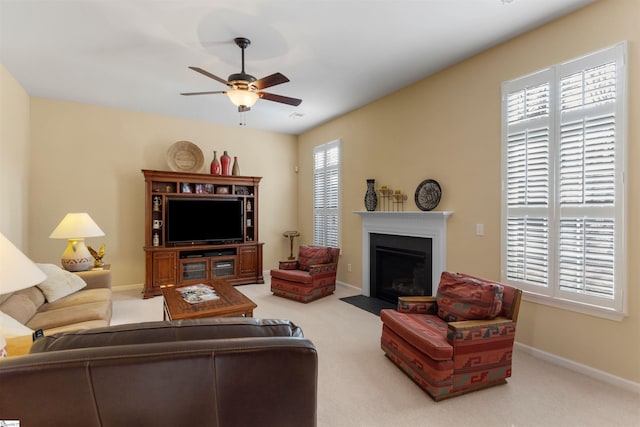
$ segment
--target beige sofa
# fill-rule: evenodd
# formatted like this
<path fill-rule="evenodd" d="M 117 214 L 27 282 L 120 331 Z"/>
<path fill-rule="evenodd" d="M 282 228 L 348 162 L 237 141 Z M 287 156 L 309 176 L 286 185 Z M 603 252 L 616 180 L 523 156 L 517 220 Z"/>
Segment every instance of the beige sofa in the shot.
<path fill-rule="evenodd" d="M 112 312 L 111 272 L 107 270 L 98 270 L 75 273 L 69 273 L 51 265 L 38 265 L 49 269 L 45 272 L 49 278 L 56 275 L 63 283 L 51 281 L 19 291 L 10 294 L 0 295 L 0 311 L 14 319 L 20 324 L 26 326 L 20 331 L 19 325 L 15 325 L 13 329 L 22 332 L 13 335 L 26 335 L 32 330 L 43 329 L 47 335 L 59 332 L 109 326 Z M 86 284 L 78 281 L 77 277 L 81 278 Z M 80 290 L 74 290 L 82 286 Z M 57 298 L 52 302 L 48 301 Z"/>

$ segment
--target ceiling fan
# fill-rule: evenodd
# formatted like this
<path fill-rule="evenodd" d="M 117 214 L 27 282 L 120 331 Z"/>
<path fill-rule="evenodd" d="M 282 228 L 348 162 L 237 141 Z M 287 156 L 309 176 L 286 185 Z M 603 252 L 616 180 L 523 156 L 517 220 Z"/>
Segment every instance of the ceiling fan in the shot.
<path fill-rule="evenodd" d="M 275 73 L 257 80 L 254 76 L 245 73 L 244 55 L 244 51 L 251 42 L 248 38 L 240 37 L 234 39 L 237 46 L 241 48 L 242 54 L 242 69 L 240 73 L 231 74 L 226 80 L 208 72 L 201 68 L 189 66 L 189 68 L 208 77 L 228 86 L 230 89 L 226 91 L 213 91 L 182 93 L 180 94 L 186 96 L 212 94 L 227 94 L 232 103 L 238 107 L 238 111 L 242 113 L 248 111 L 260 98 L 267 100 L 286 104 L 296 106 L 300 105 L 301 99 L 278 95 L 262 91 L 263 89 L 284 83 L 290 81 L 287 77 L 280 73 Z"/>

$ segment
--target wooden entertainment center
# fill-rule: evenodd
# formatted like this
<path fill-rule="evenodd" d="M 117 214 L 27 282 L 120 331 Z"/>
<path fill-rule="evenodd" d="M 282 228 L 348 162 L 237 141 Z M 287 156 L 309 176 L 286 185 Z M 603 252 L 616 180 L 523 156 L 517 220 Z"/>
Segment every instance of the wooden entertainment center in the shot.
<path fill-rule="evenodd" d="M 260 177 L 232 176 L 146 170 L 142 170 L 145 178 L 145 241 L 146 269 L 144 291 L 144 299 L 161 294 L 161 286 L 202 283 L 209 284 L 215 279 L 223 279 L 232 285 L 255 283 L 263 283 L 263 243 L 258 242 L 258 200 Z M 171 241 L 169 231 L 172 226 L 167 206 L 172 203 L 176 205 L 190 202 L 208 204 L 227 202 L 238 207 L 240 225 L 236 224 L 224 224 L 217 228 L 229 233 L 237 232 L 237 236 L 208 239 L 213 236 L 196 237 L 191 241 Z M 214 212 L 209 221 L 219 221 Z M 209 228 L 202 224 L 203 234 Z M 197 224 L 189 226 L 192 233 Z M 173 231 L 178 228 L 179 224 L 173 224 Z M 224 220 L 229 221 L 228 215 Z"/>

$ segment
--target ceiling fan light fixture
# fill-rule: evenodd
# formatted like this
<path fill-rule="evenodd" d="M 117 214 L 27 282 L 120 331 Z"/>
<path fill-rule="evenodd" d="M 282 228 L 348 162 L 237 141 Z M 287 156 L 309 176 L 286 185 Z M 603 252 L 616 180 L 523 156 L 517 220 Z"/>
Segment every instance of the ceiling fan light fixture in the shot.
<path fill-rule="evenodd" d="M 255 105 L 259 97 L 258 93 L 247 89 L 239 89 L 235 87 L 225 92 L 233 104 L 239 107 L 245 107 L 250 108 Z"/>

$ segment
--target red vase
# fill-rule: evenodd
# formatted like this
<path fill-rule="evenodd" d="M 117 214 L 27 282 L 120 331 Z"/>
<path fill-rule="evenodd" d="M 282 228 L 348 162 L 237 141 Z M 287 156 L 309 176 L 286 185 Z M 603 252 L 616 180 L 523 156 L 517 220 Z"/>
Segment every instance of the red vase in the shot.
<path fill-rule="evenodd" d="M 226 149 L 220 159 L 222 171 L 222 175 L 230 175 L 230 168 L 231 158 L 228 154 Z"/>
<path fill-rule="evenodd" d="M 221 167 L 220 163 L 217 158 L 217 153 L 218 152 L 214 151 L 214 157 L 211 163 L 210 168 L 210 173 L 214 175 L 220 175 L 221 171 Z"/>

